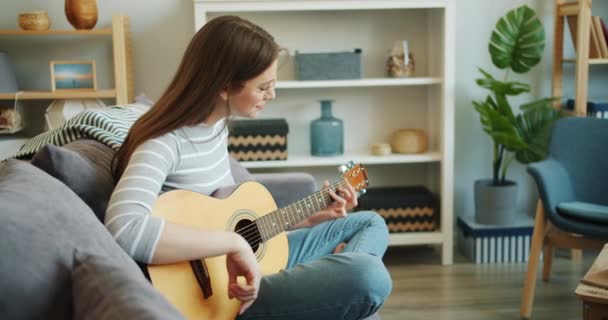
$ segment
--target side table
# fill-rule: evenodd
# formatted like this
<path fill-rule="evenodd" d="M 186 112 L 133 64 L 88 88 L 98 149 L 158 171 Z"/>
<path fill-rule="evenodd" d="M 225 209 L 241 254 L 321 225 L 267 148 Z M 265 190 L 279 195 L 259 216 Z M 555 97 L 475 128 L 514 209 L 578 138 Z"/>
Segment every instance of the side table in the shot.
<path fill-rule="evenodd" d="M 583 305 L 583 320 L 608 320 L 608 244 L 606 244 L 581 282 L 577 287 L 575 291 L 576 295 L 582 299 Z"/>

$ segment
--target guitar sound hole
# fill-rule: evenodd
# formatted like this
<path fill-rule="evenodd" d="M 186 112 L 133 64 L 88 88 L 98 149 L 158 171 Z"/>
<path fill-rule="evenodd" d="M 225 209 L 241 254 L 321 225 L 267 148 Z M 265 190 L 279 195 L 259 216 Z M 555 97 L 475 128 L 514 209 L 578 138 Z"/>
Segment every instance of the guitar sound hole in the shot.
<path fill-rule="evenodd" d="M 239 234 L 247 241 L 252 248 L 253 252 L 256 252 L 261 242 L 261 237 L 257 225 L 251 220 L 241 220 L 237 222 L 235 230 Z"/>

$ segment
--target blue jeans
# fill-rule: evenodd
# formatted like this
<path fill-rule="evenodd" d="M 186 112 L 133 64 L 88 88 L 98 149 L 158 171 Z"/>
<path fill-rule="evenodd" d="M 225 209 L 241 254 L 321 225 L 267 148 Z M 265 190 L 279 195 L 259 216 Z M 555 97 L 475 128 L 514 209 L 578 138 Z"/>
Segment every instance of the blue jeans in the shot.
<path fill-rule="evenodd" d="M 300 229 L 288 233 L 289 249 L 288 267 L 276 274 L 266 276 L 261 280 L 260 293 L 254 304 L 242 315 L 238 319 L 361 319 L 371 315 L 379 309 L 392 289 L 392 280 L 381 259 L 388 245 L 388 232 L 385 222 L 377 213 L 367 211 L 348 214 L 346 218 L 329 221 L 308 229 Z M 343 241 L 347 244 L 340 254 L 332 254 L 333 250 Z"/>

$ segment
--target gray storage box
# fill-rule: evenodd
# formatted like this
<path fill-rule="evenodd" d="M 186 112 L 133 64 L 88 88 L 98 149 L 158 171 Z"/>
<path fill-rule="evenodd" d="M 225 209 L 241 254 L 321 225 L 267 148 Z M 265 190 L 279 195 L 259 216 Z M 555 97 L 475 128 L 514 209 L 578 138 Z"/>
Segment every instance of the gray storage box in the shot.
<path fill-rule="evenodd" d="M 295 52 L 296 75 L 298 80 L 327 80 L 350 79 L 358 79 L 362 78 L 361 55 L 361 49 L 356 49 L 352 52 L 318 53 L 304 53 Z"/>

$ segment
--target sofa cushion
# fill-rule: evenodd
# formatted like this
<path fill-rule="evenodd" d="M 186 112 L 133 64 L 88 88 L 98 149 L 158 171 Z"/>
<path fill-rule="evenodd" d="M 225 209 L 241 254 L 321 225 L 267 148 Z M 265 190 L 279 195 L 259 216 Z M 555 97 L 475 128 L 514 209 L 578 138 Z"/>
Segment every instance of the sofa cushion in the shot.
<path fill-rule="evenodd" d="M 40 149 L 33 157 L 31 163 L 61 181 L 76 193 L 93 211 L 100 221 L 104 220 L 107 204 L 115 185 L 110 169 L 114 151 L 107 146 L 94 140 L 77 140 L 62 147 L 49 144 Z"/>
<path fill-rule="evenodd" d="M 74 251 L 74 267 L 72 271 L 72 290 L 74 306 L 74 319 L 99 319 L 185 319 L 182 314 L 150 285 L 133 262 L 123 259 L 108 259 L 99 255 L 78 250 Z"/>
<path fill-rule="evenodd" d="M 113 157 L 115 153 L 111 148 L 98 141 L 90 139 L 84 139 L 71 142 L 61 147 L 49 144 L 40 149 L 33 157 L 31 163 L 64 183 L 78 195 L 93 210 L 100 221 L 104 221 L 107 205 L 115 186 L 115 182 L 111 170 Z M 230 165 L 233 177 L 237 184 L 254 179 L 252 175 L 234 158 L 230 157 Z M 215 193 L 221 198 L 231 193 L 235 186 L 227 186 Z"/>
<path fill-rule="evenodd" d="M 565 202 L 558 204 L 557 209 L 559 213 L 567 216 L 592 223 L 597 223 L 604 224 L 608 225 L 608 206 L 601 205 L 583 202 L 574 201 L 572 202 Z"/>
<path fill-rule="evenodd" d="M 21 160 L 8 160 L 0 165 L 0 202 L 2 206 L 0 213 L 0 233 L 2 237 L 0 244 L 0 257 L 4 257 L 0 266 L 0 280 L 2 291 L 0 295 L 0 314 L 7 319 L 69 319 L 72 315 L 71 272 L 75 249 L 99 254 L 110 259 L 122 259 L 118 261 L 130 261 L 130 258 L 114 240 L 87 205 L 71 190 L 62 183 L 33 165 Z"/>

